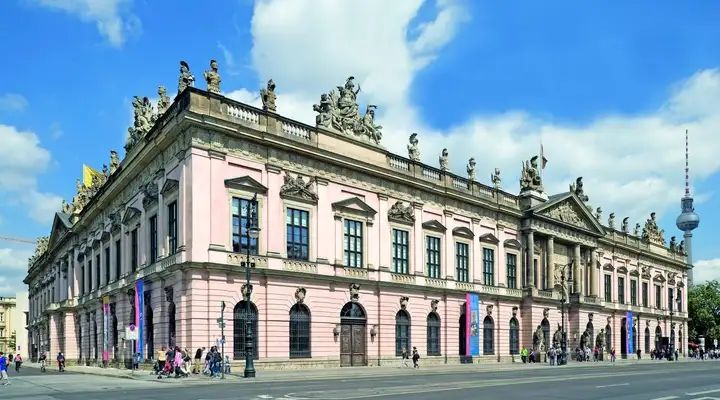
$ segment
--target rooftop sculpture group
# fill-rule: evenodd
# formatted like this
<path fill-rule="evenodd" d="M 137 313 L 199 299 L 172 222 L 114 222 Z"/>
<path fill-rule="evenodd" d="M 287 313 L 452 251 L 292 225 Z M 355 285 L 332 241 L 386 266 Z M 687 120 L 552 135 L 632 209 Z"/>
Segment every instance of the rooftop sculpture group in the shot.
<path fill-rule="evenodd" d="M 337 89 L 321 95 L 320 103 L 313 105 L 313 110 L 318 113 L 316 117 L 316 126 L 330 130 L 374 144 L 378 145 L 382 138 L 382 126 L 376 125 L 374 120 L 376 105 L 367 105 L 365 115 L 360 114 L 357 96 L 361 90 L 359 84 L 356 89 L 353 76 L 346 79 L 344 86 L 338 86 Z"/>
<path fill-rule="evenodd" d="M 538 166 L 538 156 L 535 156 L 525 162 L 522 167 L 520 182 L 521 193 L 530 191 L 535 192 L 543 193 L 544 189 Z"/>

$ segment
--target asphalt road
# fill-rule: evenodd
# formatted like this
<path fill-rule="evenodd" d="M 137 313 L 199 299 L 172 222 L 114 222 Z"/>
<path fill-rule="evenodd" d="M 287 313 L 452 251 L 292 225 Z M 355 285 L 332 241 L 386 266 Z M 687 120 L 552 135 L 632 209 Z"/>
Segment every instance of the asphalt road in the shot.
<path fill-rule="evenodd" d="M 297 381 L 238 380 L 225 382 L 204 380 L 192 383 L 183 380 L 143 381 L 51 372 L 42 375 L 28 368 L 27 373 L 11 374 L 12 385 L 2 388 L 3 397 L 27 400 L 75 400 L 80 396 L 90 399 L 115 400 L 176 400 L 180 399 L 199 400 L 329 400 L 333 399 L 424 400 L 460 400 L 495 397 L 505 400 L 543 400 L 547 399 L 580 400 L 720 400 L 720 383 L 717 378 L 720 371 L 720 362 L 661 363 L 654 364 L 601 365 L 581 368 L 551 367 L 540 369 L 494 372 L 463 371 L 450 373 L 426 371 L 398 370 L 381 377 L 368 377 L 320 379 Z"/>

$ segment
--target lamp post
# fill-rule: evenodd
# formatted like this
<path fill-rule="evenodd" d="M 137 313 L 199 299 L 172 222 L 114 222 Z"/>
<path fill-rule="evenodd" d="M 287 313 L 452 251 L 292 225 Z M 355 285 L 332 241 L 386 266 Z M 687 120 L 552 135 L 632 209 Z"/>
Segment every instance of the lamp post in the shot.
<path fill-rule="evenodd" d="M 224 350 L 225 340 L 224 330 L 225 326 L 224 317 L 224 313 L 226 306 L 225 302 L 221 300 L 221 315 L 219 324 L 221 329 L 221 353 L 222 357 L 221 362 L 221 379 L 225 379 L 225 372 L 227 367 L 225 364 L 225 354 Z"/>
<path fill-rule="evenodd" d="M 246 281 L 246 302 L 245 319 L 246 325 L 245 348 L 245 361 L 244 378 L 253 378 L 257 375 L 254 367 L 253 350 L 254 350 L 253 341 L 251 313 L 251 295 L 252 291 L 251 278 L 251 264 L 250 260 L 251 252 L 251 240 L 258 240 L 260 229 L 257 225 L 257 195 L 256 193 L 247 205 L 246 236 L 247 241 L 246 250 L 246 263 L 245 267 Z"/>
<path fill-rule="evenodd" d="M 560 280 L 561 302 L 561 338 L 560 342 L 561 350 L 560 360 L 559 364 L 564 366 L 567 362 L 567 338 L 565 326 L 565 304 L 569 299 L 567 298 L 566 275 L 566 268 L 572 265 L 573 261 L 570 262 L 572 263 L 561 266 L 561 271 Z"/>
<path fill-rule="evenodd" d="M 673 297 L 669 297 L 669 305 L 670 327 L 670 350 L 668 360 L 672 361 L 674 357 L 675 347 L 675 335 L 673 323 L 674 310 L 672 305 L 673 303 Z M 681 299 L 677 296 L 675 300 L 679 308 L 681 303 Z"/>

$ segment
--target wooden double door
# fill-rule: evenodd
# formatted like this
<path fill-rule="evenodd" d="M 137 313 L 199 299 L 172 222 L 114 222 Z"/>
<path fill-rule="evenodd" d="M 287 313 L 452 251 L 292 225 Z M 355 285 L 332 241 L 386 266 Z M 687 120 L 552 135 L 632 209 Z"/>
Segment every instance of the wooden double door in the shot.
<path fill-rule="evenodd" d="M 367 364 L 366 349 L 366 324 L 358 321 L 349 322 L 345 321 L 341 321 L 340 344 L 340 362 L 342 367 L 357 366 L 364 366 Z"/>

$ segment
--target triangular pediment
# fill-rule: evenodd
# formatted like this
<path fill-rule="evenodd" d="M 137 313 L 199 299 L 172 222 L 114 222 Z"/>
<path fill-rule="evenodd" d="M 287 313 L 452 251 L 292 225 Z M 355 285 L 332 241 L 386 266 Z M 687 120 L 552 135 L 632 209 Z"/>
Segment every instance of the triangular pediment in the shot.
<path fill-rule="evenodd" d="M 603 266 L 603 270 L 608 271 L 614 271 L 615 268 L 614 268 L 612 264 L 608 263 L 607 263 Z"/>
<path fill-rule="evenodd" d="M 664 276 L 662 274 L 658 273 L 653 279 L 653 281 L 657 282 L 661 282 L 662 283 L 666 282 L 666 280 Z"/>
<path fill-rule="evenodd" d="M 179 186 L 179 184 L 178 180 L 172 179 L 166 179 L 160 191 L 161 195 L 165 195 L 176 190 Z"/>
<path fill-rule="evenodd" d="M 625 266 L 621 266 L 617 268 L 617 273 L 621 274 L 625 274 L 629 271 L 628 270 Z"/>
<path fill-rule="evenodd" d="M 452 230 L 453 235 L 458 236 L 469 238 L 471 239 L 474 238 L 474 233 L 470 229 L 466 227 L 460 226 L 461 227 L 457 227 Z"/>
<path fill-rule="evenodd" d="M 52 249 L 54 245 L 66 235 L 72 228 L 72 224 L 68 215 L 61 212 L 56 212 L 55 214 L 51 232 L 48 244 L 48 249 Z"/>
<path fill-rule="evenodd" d="M 480 236 L 479 239 L 482 242 L 493 244 L 497 245 L 499 243 L 499 239 L 494 235 L 491 233 L 487 233 Z"/>
<path fill-rule="evenodd" d="M 640 275 L 640 271 L 639 273 L 638 269 L 634 269 L 629 272 L 629 275 L 635 277 L 639 277 Z"/>
<path fill-rule="evenodd" d="M 443 224 L 436 220 L 431 220 L 423 223 L 422 226 L 423 229 L 437 232 L 444 233 L 448 230 L 447 229 Z"/>
<path fill-rule="evenodd" d="M 533 215 L 547 218 L 554 222 L 566 225 L 572 228 L 585 230 L 591 232 L 600 237 L 605 235 L 605 231 L 603 227 L 592 214 L 587 205 L 580 200 L 575 194 L 570 192 L 561 195 L 555 196 L 549 201 L 530 209 Z"/>
<path fill-rule="evenodd" d="M 370 217 L 374 217 L 377 213 L 375 209 L 374 209 L 358 197 L 350 197 L 350 198 L 332 203 L 332 208 L 334 211 L 347 212 L 351 213 L 360 214 Z"/>
<path fill-rule="evenodd" d="M 267 194 L 268 188 L 253 178 L 248 176 L 233 178 L 224 180 L 226 187 L 231 189 L 238 190 L 246 191 L 259 194 Z"/>
<path fill-rule="evenodd" d="M 506 239 L 503 243 L 503 244 L 505 248 L 522 249 L 522 244 L 516 239 L 512 238 L 510 239 Z"/>
<path fill-rule="evenodd" d="M 141 214 L 141 211 L 134 207 L 128 207 L 125 211 L 122 218 L 121 222 L 125 225 L 129 224 L 131 222 L 137 218 L 139 218 Z"/>

